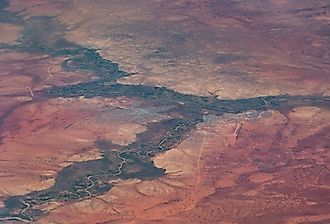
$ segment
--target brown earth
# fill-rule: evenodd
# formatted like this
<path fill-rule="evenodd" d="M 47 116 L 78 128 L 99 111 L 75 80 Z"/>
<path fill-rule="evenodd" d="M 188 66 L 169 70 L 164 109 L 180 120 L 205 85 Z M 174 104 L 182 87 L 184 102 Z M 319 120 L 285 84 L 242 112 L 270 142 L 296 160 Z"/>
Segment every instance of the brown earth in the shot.
<path fill-rule="evenodd" d="M 264 95 L 291 94 L 330 94 L 329 39 L 330 7 L 325 0 L 309 1 L 289 0 L 241 1 L 187 0 L 153 0 L 75 1 L 11 0 L 9 10 L 20 14 L 26 19 L 35 16 L 54 16 L 65 29 L 65 37 L 72 42 L 101 49 L 102 56 L 119 63 L 121 68 L 135 74 L 120 82 L 158 86 L 165 86 L 179 92 L 235 99 Z M 43 205 L 43 211 L 50 212 L 35 223 L 232 223 L 329 223 L 330 179 L 329 169 L 330 113 L 328 109 L 312 107 L 299 107 L 289 111 L 270 110 L 259 114 L 254 111 L 238 115 L 208 116 L 189 137 L 176 147 L 153 158 L 155 165 L 166 169 L 166 175 L 160 178 L 142 181 L 137 179 L 114 181 L 115 186 L 108 193 L 75 203 L 50 203 Z M 7 196 L 23 194 L 51 187 L 59 171 L 75 162 L 91 160 L 102 157 L 102 152 L 94 144 L 96 140 L 105 139 L 122 146 L 134 142 L 137 134 L 146 130 L 145 124 L 169 118 L 157 113 L 157 108 L 149 107 L 136 99 L 118 98 L 40 99 L 34 96 L 35 91 L 53 86 L 66 85 L 92 80 L 96 76 L 83 72 L 67 72 L 62 70 L 61 63 L 67 58 L 31 53 L 0 51 L 0 208 Z M 20 37 L 21 27 L 0 22 L 1 43 L 15 44 Z"/>
<path fill-rule="evenodd" d="M 33 191 L 48 188 L 53 185 L 54 179 L 59 171 L 65 167 L 75 162 L 81 161 L 94 160 L 102 156 L 101 151 L 95 147 L 95 141 L 99 139 L 111 140 L 115 143 L 120 144 L 127 144 L 134 141 L 137 133 L 144 131 L 143 125 L 135 122 L 122 121 L 116 119 L 118 113 L 122 113 L 130 102 L 125 99 L 105 99 L 97 98 L 95 99 L 56 99 L 43 102 L 31 102 L 18 108 L 7 117 L 2 124 L 2 143 L 0 146 L 0 164 L 1 180 L 0 193 L 1 197 L 12 195 L 24 194 Z"/>
<path fill-rule="evenodd" d="M 93 75 L 81 72 L 67 72 L 62 70 L 61 63 L 66 59 L 61 57 L 55 58 L 47 55 L 13 52 L 2 52 L 0 55 L 0 94 L 4 96 L 14 96 L 16 95 L 31 96 L 31 92 L 53 86 L 58 86 L 72 84 L 89 80 L 93 78 Z"/>
<path fill-rule="evenodd" d="M 17 26 L 6 24 L 0 23 L 0 30 L 6 35 L 1 35 L 0 39 L 0 43 L 12 43 L 16 42 L 16 41 L 19 37 L 20 36 L 21 28 Z"/>
<path fill-rule="evenodd" d="M 136 72 L 136 75 L 122 79 L 123 83 L 142 83 L 148 85 L 165 86 L 180 92 L 202 95 L 216 95 L 222 98 L 243 98 L 263 95 L 290 94 L 329 94 L 329 33 L 328 24 L 330 20 L 328 1 L 320 0 L 311 2 L 301 1 L 234 1 L 189 1 L 185 0 L 175 1 L 151 0 L 97 1 L 92 3 L 86 0 L 58 2 L 61 13 L 56 17 L 68 27 L 67 38 L 74 42 L 101 49 L 102 55 L 120 64 L 125 71 Z M 20 6 L 31 8 L 31 2 L 21 1 Z M 28 12 L 37 10 L 41 11 L 45 8 L 41 6 L 28 10 Z"/>
<path fill-rule="evenodd" d="M 199 125 L 196 131 L 186 140 L 177 147 L 154 158 L 156 166 L 166 168 L 166 175 L 156 180 L 148 181 L 135 180 L 124 182 L 119 182 L 108 194 L 56 209 L 47 216 L 39 220 L 38 223 L 49 223 L 53 222 L 66 223 L 218 223 L 311 223 L 329 220 L 329 199 L 330 187 L 329 182 L 325 180 L 329 173 L 329 155 L 328 151 L 330 111 L 312 107 L 301 107 L 284 114 L 274 111 L 268 111 L 261 114 L 254 112 L 235 116 L 229 115 L 222 118 L 208 117 L 204 123 Z M 225 141 L 234 133 L 237 123 L 241 123 L 242 127 L 238 135 L 236 144 L 229 146 Z"/>

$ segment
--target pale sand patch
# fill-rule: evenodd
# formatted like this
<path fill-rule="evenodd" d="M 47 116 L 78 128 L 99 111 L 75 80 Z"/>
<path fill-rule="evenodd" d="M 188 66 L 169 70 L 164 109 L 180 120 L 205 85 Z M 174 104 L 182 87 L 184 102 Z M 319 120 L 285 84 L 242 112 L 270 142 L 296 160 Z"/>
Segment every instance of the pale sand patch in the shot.
<path fill-rule="evenodd" d="M 19 38 L 22 28 L 20 27 L 8 24 L 0 23 L 0 27 L 1 33 L 0 38 L 0 42 L 5 43 L 14 43 Z"/>
<path fill-rule="evenodd" d="M 18 176 L 8 177 L 0 177 L 2 183 L 0 189 L 0 195 L 3 196 L 10 196 L 24 194 L 28 193 L 35 190 L 40 190 L 45 189 L 50 187 L 54 184 L 55 180 L 52 178 L 46 180 L 42 180 L 39 178 L 31 175 L 31 176 L 27 181 L 27 178 L 23 176 L 23 177 Z"/>
<path fill-rule="evenodd" d="M 288 136 L 288 140 L 291 146 L 296 145 L 298 141 L 306 138 L 311 135 L 315 134 L 325 128 L 330 124 L 330 111 L 326 109 L 323 109 L 315 107 L 297 107 L 290 111 L 287 118 L 291 121 L 287 127 L 283 131 L 283 135 Z"/>
<path fill-rule="evenodd" d="M 46 212 L 50 212 L 55 209 L 61 206 L 63 204 L 59 202 L 48 202 L 46 203 L 42 205 L 41 205 L 40 209 Z"/>
<path fill-rule="evenodd" d="M 248 178 L 249 180 L 250 181 L 254 183 L 261 183 L 266 182 L 273 179 L 273 175 L 268 173 L 264 173 L 260 172 L 261 173 L 257 173 L 252 175 Z"/>
<path fill-rule="evenodd" d="M 136 186 L 138 191 L 139 192 L 144 195 L 154 197 L 168 196 L 167 195 L 175 193 L 175 190 L 171 187 L 170 186 L 159 181 L 155 180 L 156 181 L 145 181 L 141 182 Z"/>
<path fill-rule="evenodd" d="M 290 117 L 297 119 L 303 119 L 305 122 L 307 118 L 308 119 L 313 119 L 317 118 L 316 115 L 320 115 L 325 112 L 323 111 L 321 111 L 321 109 L 317 107 L 295 107 L 290 113 Z M 328 111 L 327 118 L 330 114 Z"/>
<path fill-rule="evenodd" d="M 61 167 L 65 167 L 70 165 L 71 164 L 75 162 L 80 162 L 93 160 L 97 160 L 103 158 L 102 153 L 99 149 L 95 148 L 87 151 L 75 154 L 71 156 L 67 157 L 66 161 L 64 161 L 59 164 Z"/>
<path fill-rule="evenodd" d="M 122 145 L 124 146 L 129 144 L 135 141 L 136 139 L 136 133 L 140 133 L 146 130 L 146 127 L 142 125 L 137 124 L 125 123 L 127 124 L 123 123 L 125 124 L 121 124 L 116 127 L 116 125 L 112 126 L 111 130 L 106 133 L 105 134 L 105 139 L 110 140 L 115 144 Z"/>
<path fill-rule="evenodd" d="M 236 185 L 235 180 L 236 179 L 222 179 L 218 181 L 216 186 L 219 188 L 221 188 L 232 187 Z"/>

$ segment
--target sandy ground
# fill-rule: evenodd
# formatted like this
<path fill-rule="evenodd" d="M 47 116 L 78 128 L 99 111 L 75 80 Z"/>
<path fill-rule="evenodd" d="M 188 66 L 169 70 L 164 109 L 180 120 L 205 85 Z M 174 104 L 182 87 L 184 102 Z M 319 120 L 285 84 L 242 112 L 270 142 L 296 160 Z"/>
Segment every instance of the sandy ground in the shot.
<path fill-rule="evenodd" d="M 326 0 L 308 1 L 282 0 L 249 1 L 177 0 L 116 0 L 112 1 L 64 0 L 55 1 L 31 0 L 11 0 L 8 10 L 19 13 L 26 20 L 34 16 L 52 15 L 64 28 L 63 36 L 72 42 L 99 49 L 102 56 L 120 64 L 123 70 L 135 73 L 119 82 L 157 86 L 164 86 L 183 93 L 233 99 L 253 97 L 262 95 L 295 94 L 329 95 L 330 84 L 329 49 L 329 7 Z M 75 203 L 47 203 L 41 208 L 49 213 L 35 223 L 141 223 L 145 224 L 226 223 L 246 224 L 265 223 L 329 223 L 330 178 L 329 171 L 330 111 L 324 108 L 300 107 L 291 110 L 258 112 L 252 111 L 239 115 L 209 116 L 178 146 L 153 158 L 155 165 L 166 169 L 166 175 L 160 178 L 142 181 L 137 179 L 125 181 L 115 181 L 115 187 L 105 194 Z M 137 100 L 122 98 L 64 99 L 40 100 L 35 97 L 35 91 L 55 85 L 67 85 L 95 79 L 92 74 L 81 72 L 64 72 L 60 65 L 65 58 L 32 53 L 0 51 L 0 208 L 6 197 L 44 189 L 52 186 L 59 171 L 75 162 L 91 160 L 102 157 L 102 151 L 95 146 L 95 140 L 105 139 L 122 146 L 135 141 L 136 135 L 146 129 L 145 124 L 168 118 L 157 113 L 157 108 L 148 107 Z M 15 44 L 21 35 L 22 28 L 12 24 L 0 23 L 0 44 Z M 142 108 L 151 113 L 145 114 Z"/>
<path fill-rule="evenodd" d="M 328 220 L 329 205 L 327 204 L 330 187 L 329 182 L 325 181 L 324 177 L 327 173 L 329 155 L 326 149 L 329 126 L 330 111 L 312 107 L 301 107 L 284 114 L 274 111 L 268 111 L 259 115 L 255 112 L 235 116 L 229 115 L 223 118 L 210 117 L 193 132 L 190 138 L 184 141 L 177 147 L 167 152 L 157 155 L 154 159 L 156 166 L 166 168 L 166 175 L 156 180 L 146 181 L 133 180 L 125 182 L 120 182 L 108 193 L 102 196 L 58 208 L 47 216 L 39 220 L 38 223 L 64 222 L 69 223 L 95 223 L 99 222 L 110 223 L 266 223 L 296 223 Z M 227 141 L 233 134 L 238 123 L 243 125 L 234 144 L 228 146 Z M 312 212 L 313 216 L 303 215 Z"/>
<path fill-rule="evenodd" d="M 213 95 L 223 98 L 243 98 L 263 95 L 294 94 L 329 94 L 329 35 L 328 23 L 330 19 L 326 1 L 320 0 L 316 2 L 276 1 L 237 1 L 233 3 L 229 1 L 163 1 L 155 0 L 146 2 L 139 0 L 109 1 L 99 1 L 91 3 L 86 0 L 78 0 L 63 4 L 58 19 L 68 27 L 67 38 L 74 42 L 100 49 L 103 56 L 119 63 L 124 70 L 137 73 L 135 75 L 121 80 L 124 83 L 142 83 L 146 85 L 165 86 L 180 92 L 201 95 Z M 39 7 L 33 7 L 33 12 Z"/>
<path fill-rule="evenodd" d="M 138 123 L 116 120 L 117 113 L 123 113 L 116 108 L 120 105 L 124 110 L 128 103 L 126 100 L 104 99 L 55 99 L 39 103 L 30 103 L 17 109 L 6 118 L 3 123 L 2 142 L 0 146 L 0 168 L 1 178 L 0 195 L 2 196 L 25 194 L 32 191 L 48 188 L 54 184 L 54 179 L 59 171 L 65 167 L 75 162 L 82 161 L 93 160 L 103 157 L 101 152 L 95 145 L 95 141 L 101 139 L 114 141 L 112 143 L 127 145 L 135 140 L 136 134 L 145 130 L 144 126 Z"/>

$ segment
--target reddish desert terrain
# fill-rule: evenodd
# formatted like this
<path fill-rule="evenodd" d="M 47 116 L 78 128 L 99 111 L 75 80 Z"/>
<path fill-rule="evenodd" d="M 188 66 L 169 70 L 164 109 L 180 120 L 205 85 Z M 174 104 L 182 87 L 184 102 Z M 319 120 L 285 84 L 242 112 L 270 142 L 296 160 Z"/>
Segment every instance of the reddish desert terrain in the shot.
<path fill-rule="evenodd" d="M 69 223 L 94 223 L 98 222 L 111 223 L 290 223 L 325 223 L 330 220 L 329 212 L 329 172 L 329 153 L 326 147 L 329 141 L 329 127 L 330 111 L 311 107 L 301 107 L 284 114 L 274 111 L 267 111 L 259 115 L 255 112 L 233 116 L 229 115 L 222 118 L 208 117 L 206 122 L 199 125 L 197 129 L 190 137 L 175 148 L 165 153 L 159 155 L 154 158 L 156 166 L 166 167 L 166 175 L 156 180 L 146 181 L 133 180 L 121 183 L 105 195 L 54 210 L 50 215 L 38 221 L 38 223 L 64 222 Z M 228 140 L 232 136 L 238 124 L 242 124 L 235 143 L 228 146 Z M 307 117 L 309 122 L 305 123 Z"/>
<path fill-rule="evenodd" d="M 166 1 L 98 1 L 91 5 L 89 1 L 80 1 L 72 1 L 71 7 L 66 8 L 58 18 L 70 27 L 70 31 L 65 35 L 69 40 L 96 48 L 100 48 L 103 56 L 120 63 L 128 71 L 136 72 L 136 75 L 123 79 L 123 83 L 142 83 L 148 85 L 156 85 L 165 86 L 180 92 L 202 95 L 208 95 L 212 93 L 222 98 L 243 98 L 263 95 L 292 94 L 329 94 L 329 6 L 326 1 L 307 2 L 303 1 L 216 1 L 212 0 L 204 1 L 188 1 L 184 0 Z"/>
<path fill-rule="evenodd" d="M 0 222 L 8 224 L 26 222 L 45 224 L 51 223 L 186 224 L 231 224 L 280 223 L 295 224 L 330 223 L 330 105 L 330 6 L 327 0 L 306 1 L 292 0 L 237 1 L 229 0 L 98 0 L 93 2 L 85 0 L 10 0 L 0 4 L 0 155 Z"/>

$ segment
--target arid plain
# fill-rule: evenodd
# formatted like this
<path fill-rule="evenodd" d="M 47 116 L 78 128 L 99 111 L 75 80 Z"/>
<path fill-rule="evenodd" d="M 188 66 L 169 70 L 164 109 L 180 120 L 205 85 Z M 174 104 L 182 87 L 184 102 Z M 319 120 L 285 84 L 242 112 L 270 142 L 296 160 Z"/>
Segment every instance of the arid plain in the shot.
<path fill-rule="evenodd" d="M 330 7 L 328 0 L 303 1 L 295 0 L 97 0 L 9 0 L 0 3 L 0 223 L 74 223 L 199 224 L 229 224 L 282 223 L 293 224 L 330 223 Z"/>

